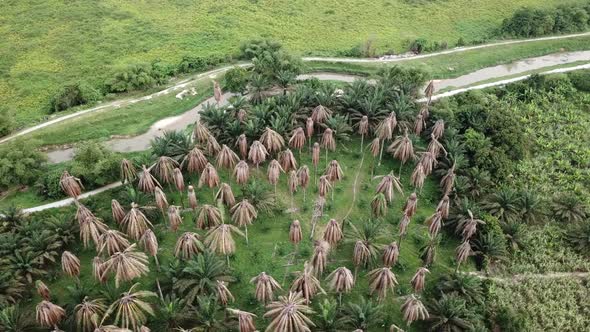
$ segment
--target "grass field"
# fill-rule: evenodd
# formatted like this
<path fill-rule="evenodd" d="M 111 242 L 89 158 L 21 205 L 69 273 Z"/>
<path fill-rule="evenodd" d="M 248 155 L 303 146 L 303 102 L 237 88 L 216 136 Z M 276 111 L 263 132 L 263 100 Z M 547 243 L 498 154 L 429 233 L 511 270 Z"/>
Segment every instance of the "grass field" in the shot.
<path fill-rule="evenodd" d="M 82 80 L 98 86 L 119 66 L 158 59 L 174 64 L 185 55 L 220 55 L 235 54 L 241 42 L 258 37 L 270 37 L 281 41 L 292 51 L 302 54 L 333 55 L 350 49 L 367 40 L 372 40 L 379 53 L 389 50 L 402 51 L 405 40 L 423 37 L 431 41 L 447 41 L 452 47 L 460 36 L 467 41 L 486 39 L 503 19 L 522 6 L 548 7 L 563 3 L 559 0 L 503 0 L 494 2 L 479 0 L 418 1 L 406 0 L 371 1 L 348 0 L 344 1 L 328 0 L 315 2 L 299 1 L 242 0 L 221 2 L 210 0 L 195 2 L 179 0 L 173 2 L 158 0 L 139 2 L 134 1 L 68 2 L 54 0 L 46 1 L 11 1 L 5 3 L 0 18 L 0 104 L 5 105 L 14 116 L 19 128 L 41 120 L 45 115 L 43 109 L 54 92 L 65 84 Z"/>

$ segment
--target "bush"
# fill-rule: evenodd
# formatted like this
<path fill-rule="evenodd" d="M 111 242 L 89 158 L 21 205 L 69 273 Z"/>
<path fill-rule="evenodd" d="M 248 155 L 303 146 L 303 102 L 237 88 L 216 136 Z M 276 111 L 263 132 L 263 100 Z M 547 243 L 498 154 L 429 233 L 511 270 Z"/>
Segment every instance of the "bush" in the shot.
<path fill-rule="evenodd" d="M 0 148 L 0 187 L 7 187 L 15 185 L 28 185 L 33 183 L 42 172 L 45 161 L 45 156 L 40 152 L 36 150 L 36 144 L 30 141 L 18 140 L 11 143 L 4 145 Z"/>
<path fill-rule="evenodd" d="M 245 91 L 248 83 L 249 75 L 248 71 L 242 67 L 237 66 L 227 71 L 224 77 L 224 88 L 231 92 L 237 93 L 241 93 Z"/>
<path fill-rule="evenodd" d="M 79 177 L 82 181 L 90 186 L 95 187 L 105 185 L 118 179 L 119 175 L 119 159 L 116 155 L 101 144 L 91 142 L 89 143 L 81 143 L 76 147 L 71 170 L 72 175 Z"/>
<path fill-rule="evenodd" d="M 244 43 L 240 46 L 240 53 L 239 58 L 245 60 L 251 60 L 256 57 L 258 57 L 265 52 L 269 52 L 272 53 L 280 51 L 282 49 L 282 45 L 278 42 L 270 39 L 254 39 L 256 40 L 251 40 Z"/>
<path fill-rule="evenodd" d="M 46 199 L 56 199 L 65 196 L 61 189 L 59 184 L 61 176 L 63 172 L 61 169 L 54 169 L 54 170 L 43 172 L 35 184 L 35 187 L 38 194 Z"/>
<path fill-rule="evenodd" d="M 14 123 L 7 109 L 3 107 L 1 108 L 0 109 L 0 137 L 6 136 L 7 135 L 11 133 L 14 128 Z"/>
<path fill-rule="evenodd" d="M 568 74 L 569 77 L 571 82 L 575 88 L 579 90 L 579 91 L 590 92 L 590 71 L 585 70 L 583 71 L 575 71 Z"/>
<path fill-rule="evenodd" d="M 427 46 L 428 43 L 426 39 L 422 38 L 418 38 L 410 42 L 408 49 L 412 52 L 416 54 L 419 54 L 426 50 Z"/>
<path fill-rule="evenodd" d="M 552 9 L 541 9 L 523 8 L 516 11 L 513 16 L 504 20 L 501 27 L 500 32 L 502 35 L 521 37 L 530 37 L 541 36 L 550 34 L 569 33 L 587 30 L 590 17 L 589 11 L 590 7 L 579 5 L 575 6 L 569 5 L 567 6 L 562 6 Z"/>
<path fill-rule="evenodd" d="M 163 74 L 159 65 L 154 66 L 154 64 L 150 65 L 144 64 L 135 64 L 127 67 L 116 72 L 113 78 L 106 82 L 107 89 L 108 91 L 117 93 L 150 88 L 156 85 L 164 83 L 166 78 Z"/>
<path fill-rule="evenodd" d="M 49 111 L 51 113 L 59 112 L 76 106 L 99 100 L 102 95 L 98 90 L 85 83 L 77 83 L 70 85 L 64 86 L 61 90 L 56 93 L 50 102 Z"/>

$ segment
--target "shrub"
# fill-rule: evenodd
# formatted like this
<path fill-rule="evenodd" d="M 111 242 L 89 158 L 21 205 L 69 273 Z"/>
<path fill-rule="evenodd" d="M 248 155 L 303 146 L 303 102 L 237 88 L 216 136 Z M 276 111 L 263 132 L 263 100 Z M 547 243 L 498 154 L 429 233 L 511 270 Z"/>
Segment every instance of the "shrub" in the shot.
<path fill-rule="evenodd" d="M 227 71 L 224 77 L 224 85 L 225 89 L 231 92 L 238 93 L 245 91 L 248 83 L 249 75 L 247 70 L 242 67 L 237 66 Z"/>
<path fill-rule="evenodd" d="M 28 185 L 33 183 L 41 173 L 45 162 L 45 157 L 41 152 L 37 151 L 35 142 L 21 140 L 17 140 L 0 148 L 0 187 L 6 187 L 14 185 Z"/>
<path fill-rule="evenodd" d="M 102 95 L 98 90 L 85 83 L 77 83 L 75 84 L 65 86 L 54 95 L 50 102 L 49 108 L 49 112 L 53 113 L 61 111 L 80 105 L 99 100 Z"/>
<path fill-rule="evenodd" d="M 114 181 L 119 177 L 119 158 L 112 152 L 100 144 L 92 142 L 80 144 L 76 147 L 72 165 L 71 172 L 74 176 L 81 178 L 83 182 L 91 186 L 102 186 Z"/>
<path fill-rule="evenodd" d="M 256 40 L 251 40 L 244 43 L 240 46 L 240 59 L 248 60 L 252 60 L 253 58 L 258 57 L 265 52 L 269 52 L 273 53 L 278 51 L 282 49 L 282 45 L 278 42 L 270 39 L 254 39 Z"/>
<path fill-rule="evenodd" d="M 36 192 L 41 196 L 47 199 L 55 199 L 60 198 L 64 196 L 64 194 L 60 187 L 60 179 L 63 172 L 61 169 L 54 169 L 54 170 L 43 172 L 38 179 L 35 184 Z"/>
<path fill-rule="evenodd" d="M 140 64 L 135 64 L 127 67 L 116 72 L 113 78 L 106 82 L 106 85 L 109 92 L 123 92 L 146 89 L 165 82 L 165 77 L 159 69 L 161 69 L 159 65 L 156 65 L 156 70 L 154 70 L 154 65 Z"/>
<path fill-rule="evenodd" d="M 416 54 L 419 54 L 426 50 L 427 46 L 428 43 L 426 39 L 422 38 L 418 38 L 410 42 L 409 45 L 408 49 L 412 52 Z"/>
<path fill-rule="evenodd" d="M 586 71 L 575 71 L 568 74 L 569 77 L 571 82 L 575 88 L 579 90 L 579 91 L 590 92 L 590 71 L 584 70 Z"/>
<path fill-rule="evenodd" d="M 1 106 L 0 111 L 0 137 L 5 136 L 11 133 L 14 128 L 14 123 L 7 109 Z"/>
<path fill-rule="evenodd" d="M 555 8 L 543 9 L 522 8 L 516 11 L 513 16 L 504 20 L 500 29 L 500 34 L 511 36 L 524 37 L 533 37 L 551 34 L 568 33 L 587 30 L 590 17 L 589 11 L 590 7 L 579 5 L 566 5 Z"/>

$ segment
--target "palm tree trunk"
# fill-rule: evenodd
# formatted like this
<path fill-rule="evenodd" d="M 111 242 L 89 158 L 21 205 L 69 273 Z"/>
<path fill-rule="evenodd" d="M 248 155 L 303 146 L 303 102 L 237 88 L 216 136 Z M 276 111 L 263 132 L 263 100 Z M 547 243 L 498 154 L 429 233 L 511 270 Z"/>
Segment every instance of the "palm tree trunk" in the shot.
<path fill-rule="evenodd" d="M 249 246 L 248 231 L 247 225 L 243 226 L 245 227 L 245 236 L 248 247 Z"/>
<path fill-rule="evenodd" d="M 304 204 L 306 201 L 306 190 L 307 192 L 306 188 L 302 191 L 304 192 L 303 197 Z"/>
<path fill-rule="evenodd" d="M 228 267 L 230 267 L 229 255 L 226 255 L 226 259 Z"/>
<path fill-rule="evenodd" d="M 361 141 L 360 152 L 362 155 L 363 150 L 364 140 L 364 135 L 365 134 L 361 135 Z"/>
<path fill-rule="evenodd" d="M 398 178 L 399 177 L 401 180 L 401 173 L 403 165 L 403 162 L 400 161 L 400 165 Z"/>
<path fill-rule="evenodd" d="M 381 142 L 380 154 L 378 166 L 380 166 L 381 165 L 382 157 L 384 146 L 385 141 L 383 140 L 382 144 Z"/>
<path fill-rule="evenodd" d="M 163 222 L 166 226 L 167 222 L 166 219 L 166 215 L 162 207 L 160 210 L 163 218 Z"/>
<path fill-rule="evenodd" d="M 179 195 L 182 209 L 184 209 L 185 205 L 184 206 L 183 192 L 179 190 L 178 193 L 179 191 Z"/>
<path fill-rule="evenodd" d="M 164 301 L 163 294 L 161 288 L 161 287 L 158 276 L 157 278 L 156 276 L 156 282 L 158 290 L 159 295 L 162 301 L 163 299 Z M 159 261 L 157 257 L 158 256 L 154 256 L 155 263 L 157 268 L 157 271 L 159 272 L 161 271 Z"/>
<path fill-rule="evenodd" d="M 326 169 L 328 166 L 328 149 L 326 148 L 325 158 L 326 160 Z"/>

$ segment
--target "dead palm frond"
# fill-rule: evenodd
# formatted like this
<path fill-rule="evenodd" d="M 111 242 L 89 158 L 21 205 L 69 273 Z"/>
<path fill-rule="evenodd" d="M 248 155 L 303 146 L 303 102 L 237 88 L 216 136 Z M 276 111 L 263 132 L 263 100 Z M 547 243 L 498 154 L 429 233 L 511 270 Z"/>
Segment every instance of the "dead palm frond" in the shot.
<path fill-rule="evenodd" d="M 179 165 L 175 160 L 170 157 L 166 156 L 161 156 L 154 165 L 153 169 L 155 173 L 161 182 L 168 184 L 173 182 L 173 173 L 175 168 L 179 166 Z"/>
<path fill-rule="evenodd" d="M 410 282 L 413 288 L 416 293 L 420 293 L 424 288 L 425 284 L 425 278 L 426 274 L 431 272 L 426 268 L 424 267 L 420 267 L 412 278 Z"/>
<path fill-rule="evenodd" d="M 216 159 L 217 167 L 220 168 L 231 169 L 236 165 L 239 160 L 239 156 L 226 145 L 224 143 L 221 149 L 221 150 L 217 155 Z"/>
<path fill-rule="evenodd" d="M 330 244 L 327 241 L 321 240 L 315 241 L 313 253 L 311 259 L 311 263 L 313 267 L 313 271 L 318 275 L 321 275 L 327 265 L 327 260 L 330 248 Z"/>
<path fill-rule="evenodd" d="M 107 308 L 102 299 L 89 300 L 86 296 L 81 303 L 75 306 L 74 311 L 75 315 L 75 319 L 78 329 L 85 332 L 90 332 L 94 331 L 99 326 L 100 322 L 100 317 L 102 317 L 105 312 Z"/>
<path fill-rule="evenodd" d="M 198 119 L 195 123 L 193 133 L 195 137 L 196 140 L 201 143 L 206 143 L 208 139 L 208 138 L 211 134 L 207 127 L 200 122 Z"/>
<path fill-rule="evenodd" d="M 248 116 L 248 113 L 246 109 L 242 108 L 240 109 L 239 109 L 236 115 L 237 118 L 240 123 L 240 124 L 244 123 Z"/>
<path fill-rule="evenodd" d="M 339 267 L 329 274 L 327 278 L 329 284 L 329 288 L 333 291 L 340 294 L 343 293 L 347 293 L 351 291 L 354 286 L 354 278 L 350 270 L 345 267 Z"/>
<path fill-rule="evenodd" d="M 379 154 L 380 149 L 381 143 L 380 145 L 380 140 L 377 136 L 376 138 L 372 140 L 372 141 L 369 145 L 369 149 L 371 153 L 371 154 L 375 159 Z"/>
<path fill-rule="evenodd" d="M 88 247 L 91 241 L 97 246 L 99 245 L 99 241 L 100 235 L 109 228 L 99 219 L 93 216 L 91 217 L 87 217 L 79 223 L 80 235 L 84 248 Z"/>
<path fill-rule="evenodd" d="M 294 281 L 292 285 L 290 290 L 293 292 L 300 292 L 305 299 L 305 303 L 309 303 L 311 298 L 319 292 L 325 295 L 325 291 L 321 287 L 319 280 L 315 277 L 313 266 L 305 262 L 303 271 L 297 272 L 297 277 Z"/>
<path fill-rule="evenodd" d="M 332 129 L 328 128 L 324 131 L 324 132 L 321 139 L 321 147 L 325 149 L 326 159 L 326 164 L 328 161 L 328 151 L 335 151 L 336 147 L 336 143 Z"/>
<path fill-rule="evenodd" d="M 357 131 L 361 136 L 361 146 L 360 150 L 362 154 L 364 143 L 364 138 L 369 132 L 369 121 L 367 116 L 365 115 L 366 116 L 362 116 L 361 120 L 359 121 Z"/>
<path fill-rule="evenodd" d="M 430 80 L 428 85 L 427 86 L 424 91 L 424 93 L 428 101 L 427 104 L 430 104 L 435 89 L 434 86 L 434 81 L 432 80 Z"/>
<path fill-rule="evenodd" d="M 414 133 L 418 136 L 421 134 L 424 129 L 425 125 L 426 126 L 424 118 L 422 114 L 420 113 L 418 113 L 415 120 L 414 125 Z"/>
<path fill-rule="evenodd" d="M 424 320 L 430 318 L 427 310 L 423 303 L 413 294 L 408 296 L 401 308 L 403 314 L 403 318 L 405 322 L 409 325 L 413 322 L 419 320 Z"/>
<path fill-rule="evenodd" d="M 389 116 L 384 120 L 389 122 L 389 126 L 391 129 L 393 135 L 393 131 L 395 131 L 397 124 L 397 120 L 395 111 L 392 111 L 389 115 Z"/>
<path fill-rule="evenodd" d="M 371 294 L 377 291 L 378 298 L 380 301 L 384 300 L 387 295 L 389 289 L 394 293 L 394 287 L 398 284 L 395 275 L 388 266 L 387 267 L 379 268 L 373 270 L 368 273 L 369 282 L 369 286 L 371 290 Z"/>
<path fill-rule="evenodd" d="M 317 171 L 317 167 L 319 163 L 320 155 L 320 144 L 317 142 L 315 142 L 313 146 L 312 153 L 312 162 L 316 169 Z"/>
<path fill-rule="evenodd" d="M 332 190 L 332 186 L 329 180 L 326 175 L 322 175 L 319 180 L 318 188 L 319 194 L 321 197 L 325 197 L 328 192 L 328 191 Z"/>
<path fill-rule="evenodd" d="M 235 199 L 231 186 L 226 183 L 222 183 L 215 197 L 215 201 L 220 201 L 227 206 L 231 208 L 235 203 Z"/>
<path fill-rule="evenodd" d="M 299 179 L 295 170 L 291 170 L 289 174 L 288 181 L 288 185 L 289 191 L 291 195 L 291 203 L 293 210 L 294 208 L 294 194 L 297 190 L 298 185 L 299 183 Z"/>
<path fill-rule="evenodd" d="M 36 289 L 38 294 L 43 300 L 50 301 L 51 299 L 51 293 L 49 289 L 46 284 L 39 280 L 37 280 L 36 283 Z"/>
<path fill-rule="evenodd" d="M 185 189 L 184 178 L 182 173 L 180 169 L 179 168 L 175 168 L 173 172 L 173 181 L 176 189 L 182 194 L 182 193 Z"/>
<path fill-rule="evenodd" d="M 236 249 L 235 242 L 231 233 L 235 233 L 241 236 L 245 236 L 237 227 L 229 224 L 220 224 L 208 232 L 205 239 L 205 243 L 211 250 L 215 252 L 223 255 L 228 256 L 234 253 Z"/>
<path fill-rule="evenodd" d="M 409 197 L 405 204 L 403 208 L 404 213 L 408 215 L 410 218 L 415 214 L 417 207 L 418 198 L 415 192 L 413 192 Z"/>
<path fill-rule="evenodd" d="M 353 252 L 353 264 L 358 267 L 358 266 L 362 266 L 367 265 L 371 257 L 371 254 L 370 249 L 365 242 L 361 240 L 357 240 L 354 247 Z"/>
<path fill-rule="evenodd" d="M 160 184 L 150 172 L 148 168 L 144 165 L 142 165 L 142 170 L 139 174 L 138 189 L 143 192 L 148 193 L 153 193 L 156 187 L 156 186 L 160 187 Z"/>
<path fill-rule="evenodd" d="M 241 134 L 238 138 L 236 144 L 238 148 L 240 155 L 242 159 L 246 159 L 248 155 L 248 142 L 245 134 Z"/>
<path fill-rule="evenodd" d="M 44 327 L 49 328 L 53 328 L 57 329 L 57 325 L 61 320 L 65 318 L 65 310 L 59 306 L 54 304 L 51 302 L 43 300 L 36 306 L 36 320 L 38 324 Z"/>
<path fill-rule="evenodd" d="M 431 133 L 431 139 L 428 146 L 428 151 L 432 153 L 435 159 L 439 156 L 441 151 L 444 152 L 444 155 L 447 156 L 447 152 L 442 143 L 440 143 Z"/>
<path fill-rule="evenodd" d="M 103 275 L 112 271 L 115 275 L 115 286 L 118 288 L 121 281 L 126 282 L 142 276 L 149 272 L 148 265 L 147 267 L 148 261 L 146 254 L 135 250 L 136 244 L 133 244 L 123 251 L 113 254 L 104 264 L 104 268 Z"/>
<path fill-rule="evenodd" d="M 121 205 L 116 199 L 112 199 L 111 204 L 112 216 L 115 221 L 119 224 L 120 224 L 125 216 L 126 213 Z"/>
<path fill-rule="evenodd" d="M 269 154 L 265 146 L 259 141 L 254 141 L 250 147 L 249 153 L 248 154 L 248 158 L 251 162 L 255 164 L 257 168 L 259 167 L 260 163 L 262 163 L 266 160 L 266 156 Z"/>
<path fill-rule="evenodd" d="M 132 238 L 132 239 L 137 240 L 141 237 L 146 230 L 153 226 L 151 222 L 147 218 L 144 213 L 140 210 L 138 205 L 132 202 L 130 210 L 122 221 L 121 225 L 124 229 L 126 234 Z"/>
<path fill-rule="evenodd" d="M 75 255 L 68 251 L 64 251 L 62 254 L 61 260 L 61 264 L 62 270 L 67 276 L 74 277 L 78 277 L 80 273 L 80 261 Z"/>
<path fill-rule="evenodd" d="M 249 167 L 247 163 L 243 160 L 241 160 L 236 166 L 234 170 L 234 174 L 236 181 L 238 185 L 243 185 L 247 183 L 249 178 L 250 173 L 249 172 Z"/>
<path fill-rule="evenodd" d="M 221 101 L 223 96 L 223 94 L 221 88 L 218 82 L 217 81 L 213 81 L 214 85 L 214 98 L 218 106 Z"/>
<path fill-rule="evenodd" d="M 264 145 L 269 153 L 272 154 L 281 150 L 285 144 L 283 137 L 280 134 L 268 127 L 267 127 L 263 133 L 260 138 L 260 142 Z"/>
<path fill-rule="evenodd" d="M 407 229 L 409 225 L 411 220 L 409 215 L 405 212 L 404 212 L 401 219 L 399 223 L 399 234 L 400 238 L 403 238 L 407 233 Z"/>
<path fill-rule="evenodd" d="M 298 127 L 298 128 L 294 130 L 292 135 L 290 139 L 289 140 L 289 145 L 291 148 L 299 150 L 299 154 L 300 153 L 302 148 L 305 146 L 306 140 L 306 136 L 303 128 L 302 127 Z"/>
<path fill-rule="evenodd" d="M 448 195 L 444 195 L 440 202 L 438 204 L 436 209 L 437 211 L 441 211 L 441 214 L 443 219 L 447 219 L 449 215 L 450 201 L 449 197 Z"/>
<path fill-rule="evenodd" d="M 230 211 L 232 220 L 238 227 L 244 227 L 245 231 L 245 236 L 247 244 L 248 242 L 248 233 L 247 226 L 252 224 L 253 220 L 257 218 L 257 212 L 255 208 L 247 199 L 243 199 L 243 200 L 233 206 Z"/>
<path fill-rule="evenodd" d="M 65 194 L 75 199 L 82 193 L 83 188 L 84 188 L 80 179 L 71 175 L 70 175 L 68 171 L 64 171 L 60 178 L 60 182 L 59 180 L 60 187 Z"/>
<path fill-rule="evenodd" d="M 379 218 L 383 217 L 387 214 L 388 206 L 387 200 L 384 194 L 382 193 L 377 193 L 373 198 L 371 202 L 371 210 L 372 214 L 375 218 Z"/>
<path fill-rule="evenodd" d="M 422 163 L 417 163 L 415 168 L 411 175 L 411 184 L 416 188 L 421 190 L 424 184 L 425 178 L 426 180 L 426 175 L 424 169 L 424 167 Z"/>
<path fill-rule="evenodd" d="M 94 278 L 102 284 L 104 284 L 107 280 L 107 276 L 105 272 L 106 268 L 106 267 L 102 258 L 98 256 L 95 256 L 92 262 L 92 273 Z"/>
<path fill-rule="evenodd" d="M 335 219 L 331 219 L 325 229 L 323 234 L 323 238 L 329 245 L 334 246 L 340 241 L 341 241 L 343 237 L 343 233 L 340 225 Z"/>
<path fill-rule="evenodd" d="M 177 206 L 172 205 L 168 207 L 167 214 L 170 225 L 170 227 L 172 231 L 176 232 L 180 226 L 183 222 L 179 209 Z"/>
<path fill-rule="evenodd" d="M 147 230 L 141 238 L 139 242 L 140 242 L 146 252 L 151 256 L 155 258 L 156 258 L 156 264 L 158 264 L 157 259 L 157 255 L 159 247 L 158 241 L 156 236 L 154 232 L 151 230 Z"/>
<path fill-rule="evenodd" d="M 238 319 L 238 328 L 239 332 L 256 332 L 256 327 L 255 327 L 253 318 L 258 316 L 249 312 L 244 311 L 235 309 L 228 308 L 227 310 L 230 314 Z"/>
<path fill-rule="evenodd" d="M 315 326 L 311 320 L 306 315 L 314 314 L 311 308 L 304 304 L 306 301 L 302 296 L 302 294 L 290 292 L 288 296 L 280 296 L 278 301 L 272 303 L 266 306 L 270 310 L 264 314 L 265 319 L 270 317 L 271 321 L 265 332 L 284 332 L 288 331 L 299 332 L 311 332 L 309 326 Z"/>
<path fill-rule="evenodd" d="M 183 160 L 182 164 L 186 166 L 187 171 L 191 174 L 198 174 L 202 172 L 206 165 L 207 165 L 208 161 L 204 154 L 202 150 L 195 146 L 186 156 Z"/>
<path fill-rule="evenodd" d="M 137 171 L 133 163 L 127 159 L 126 160 L 125 158 L 121 160 L 120 167 L 120 173 L 121 181 L 124 183 L 132 183 L 137 177 Z"/>
<path fill-rule="evenodd" d="M 397 263 L 399 256 L 399 248 L 396 242 L 395 241 L 391 243 L 385 248 L 385 249 L 383 253 L 382 259 L 384 266 L 388 267 L 392 267 L 393 266 Z"/>
<path fill-rule="evenodd" d="M 468 210 L 469 217 L 460 221 L 457 226 L 456 232 L 458 233 L 460 232 L 463 239 L 465 241 L 469 240 L 476 233 L 478 224 L 486 224 L 483 220 L 475 218 L 470 210 Z"/>
<path fill-rule="evenodd" d="M 275 159 L 273 159 L 269 164 L 267 172 L 267 177 L 270 184 L 274 185 L 275 191 L 275 195 L 276 193 L 276 187 L 279 180 L 280 174 L 281 172 L 285 173 L 279 162 Z"/>
<path fill-rule="evenodd" d="M 249 283 L 253 283 L 256 285 L 255 296 L 259 302 L 266 303 L 273 300 L 273 295 L 274 291 L 278 289 L 282 290 L 280 285 L 273 277 L 269 275 L 262 271 L 259 275 L 251 279 Z"/>
<path fill-rule="evenodd" d="M 449 195 L 453 189 L 454 184 L 456 176 L 455 171 L 455 164 L 453 164 L 453 166 L 447 170 L 447 172 L 441 179 L 440 184 L 443 190 L 442 190 L 445 195 Z"/>
<path fill-rule="evenodd" d="M 217 298 L 219 302 L 222 306 L 227 306 L 227 305 L 230 301 L 233 302 L 236 300 L 229 290 L 225 282 L 221 280 L 216 280 L 216 284 L 215 291 Z"/>
<path fill-rule="evenodd" d="M 311 119 L 316 123 L 323 123 L 331 116 L 332 112 L 330 109 L 322 105 L 317 105 L 313 110 L 311 115 Z"/>
<path fill-rule="evenodd" d="M 306 198 L 306 194 L 307 188 L 309 184 L 310 177 L 309 173 L 309 169 L 307 165 L 302 165 L 297 172 L 299 187 L 300 185 L 302 189 L 303 188 L 304 193 L 304 197 L 303 198 L 305 203 Z"/>
<path fill-rule="evenodd" d="M 105 321 L 112 313 L 116 311 L 114 322 L 114 324 L 121 324 L 121 327 L 135 331 L 147 321 L 148 315 L 152 316 L 156 315 L 151 305 L 147 300 L 152 297 L 156 297 L 157 295 L 150 291 L 134 291 L 139 285 L 139 283 L 135 283 L 128 291 L 121 294 L 121 297 L 110 306 L 104 316 L 101 323 Z"/>
<path fill-rule="evenodd" d="M 326 171 L 326 175 L 331 182 L 334 182 L 342 180 L 343 176 L 343 172 L 337 160 L 332 160 L 329 165 Z"/>
<path fill-rule="evenodd" d="M 155 202 L 157 207 L 162 211 L 167 210 L 169 205 L 166 196 L 164 192 L 161 188 L 157 187 L 156 187 L 154 191 Z"/>
<path fill-rule="evenodd" d="M 210 156 L 215 156 L 220 152 L 221 148 L 217 140 L 213 135 L 209 135 L 207 138 L 206 147 L 207 154 Z"/>
<path fill-rule="evenodd" d="M 130 242 L 125 238 L 124 234 L 118 231 L 114 230 L 107 230 L 100 236 L 99 241 L 99 246 L 97 247 L 97 251 L 99 254 L 105 251 L 109 256 L 117 252 L 125 250 L 126 248 L 130 246 Z"/>
<path fill-rule="evenodd" d="M 429 105 L 427 104 L 423 104 L 419 112 L 423 117 L 424 120 L 426 121 L 429 117 L 430 116 L 429 109 Z"/>
<path fill-rule="evenodd" d="M 423 167 L 423 168 L 425 175 L 430 175 L 431 173 L 438 163 L 435 156 L 429 151 L 427 151 L 422 153 L 419 162 Z"/>
<path fill-rule="evenodd" d="M 402 165 L 406 163 L 410 159 L 414 158 L 415 156 L 414 154 L 413 143 L 408 134 L 407 129 L 404 136 L 398 136 L 394 141 L 388 148 L 388 151 L 391 152 L 396 159 L 400 160 Z"/>
<path fill-rule="evenodd" d="M 428 229 L 430 237 L 434 239 L 438 234 L 439 233 L 442 226 L 442 212 L 437 210 L 434 214 L 427 218 L 425 222 L 428 226 Z"/>
<path fill-rule="evenodd" d="M 383 193 L 389 204 L 393 201 L 394 197 L 394 191 L 398 191 L 400 194 L 403 193 L 402 185 L 399 177 L 396 177 L 392 171 L 387 175 L 381 176 L 377 176 L 373 179 L 382 178 L 376 188 L 376 193 Z"/>
<path fill-rule="evenodd" d="M 199 183 L 198 184 L 199 188 L 205 185 L 210 188 L 216 187 L 219 185 L 220 179 L 218 174 L 217 171 L 214 166 L 209 163 L 207 163 L 199 179 Z"/>
<path fill-rule="evenodd" d="M 190 232 L 186 232 L 178 238 L 175 246 L 174 253 L 175 257 L 186 260 L 188 260 L 199 253 L 204 251 L 204 247 L 200 240 L 200 236 L 196 233 Z"/>
<path fill-rule="evenodd" d="M 279 160 L 280 164 L 285 172 L 290 172 L 288 171 L 293 170 L 297 169 L 297 162 L 291 150 L 287 149 L 279 154 Z"/>
<path fill-rule="evenodd" d="M 439 139 L 443 136 L 445 128 L 445 125 L 444 120 L 440 119 L 438 120 L 437 120 L 433 126 L 431 134 L 435 139 Z"/>
<path fill-rule="evenodd" d="M 221 211 L 216 207 L 208 204 L 204 204 L 200 209 L 197 218 L 197 226 L 201 229 L 208 229 L 216 226 L 221 223 L 222 219 Z"/>
<path fill-rule="evenodd" d="M 310 117 L 309 116 L 306 120 L 306 134 L 307 138 L 310 142 L 311 144 L 311 139 L 314 133 L 314 124 L 315 126 L 314 120 Z"/>
<path fill-rule="evenodd" d="M 196 210 L 198 203 L 195 191 L 193 186 L 189 184 L 188 189 L 188 198 L 189 206 L 192 208 L 190 209 Z"/>
<path fill-rule="evenodd" d="M 457 266 L 456 268 L 458 271 L 460 264 L 464 263 L 467 259 L 467 258 L 473 254 L 471 246 L 469 241 L 465 240 L 457 247 L 456 252 L 456 256 Z"/>
<path fill-rule="evenodd" d="M 299 220 L 295 220 L 291 223 L 289 233 L 289 239 L 291 243 L 298 244 L 302 239 L 302 233 L 301 226 Z"/>
<path fill-rule="evenodd" d="M 394 128 L 391 127 L 392 122 L 386 118 L 381 121 L 378 125 L 376 129 L 376 136 L 377 142 L 380 147 L 379 152 L 379 161 L 378 165 L 381 165 L 383 151 L 385 144 L 385 140 L 391 140 L 393 133 Z M 373 155 L 375 158 L 376 156 L 374 153 Z M 374 142 L 371 144 L 375 144 L 375 140 Z"/>

